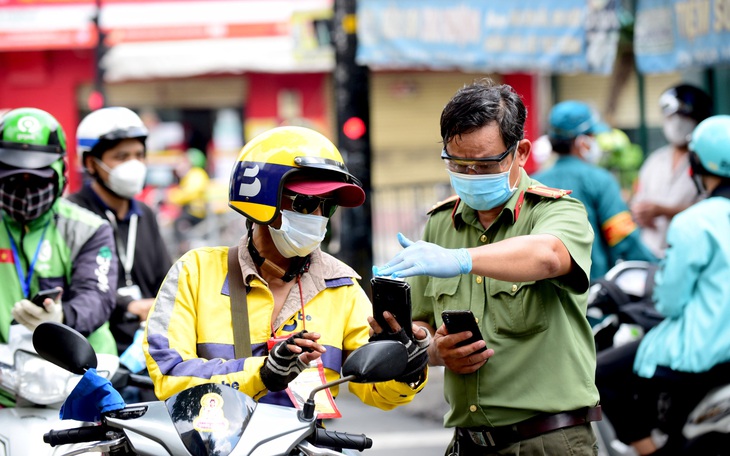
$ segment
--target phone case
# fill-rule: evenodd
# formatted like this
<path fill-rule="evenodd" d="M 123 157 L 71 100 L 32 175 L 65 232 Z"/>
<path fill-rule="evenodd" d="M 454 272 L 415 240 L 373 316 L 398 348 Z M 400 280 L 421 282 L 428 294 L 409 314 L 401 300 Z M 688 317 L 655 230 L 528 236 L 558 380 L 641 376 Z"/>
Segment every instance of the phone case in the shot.
<path fill-rule="evenodd" d="M 51 297 L 54 301 L 61 292 L 57 289 L 49 289 L 45 290 L 39 291 L 36 295 L 32 297 L 31 301 L 39 307 L 43 307 L 43 303 L 45 299 Z"/>
<path fill-rule="evenodd" d="M 388 311 L 392 313 L 400 325 L 410 337 L 412 334 L 411 305 L 410 285 L 407 282 L 381 277 L 374 277 L 371 282 L 373 297 L 373 316 L 380 326 L 385 330 L 389 330 L 389 326 L 382 315 L 383 311 Z"/>
<path fill-rule="evenodd" d="M 472 312 L 467 310 L 446 310 L 442 312 L 442 319 L 446 327 L 450 334 L 455 334 L 461 332 L 468 331 L 472 332 L 472 337 L 456 345 L 459 347 L 467 345 L 483 339 L 480 329 Z M 486 346 L 478 350 L 474 353 L 480 353 L 486 350 Z"/>

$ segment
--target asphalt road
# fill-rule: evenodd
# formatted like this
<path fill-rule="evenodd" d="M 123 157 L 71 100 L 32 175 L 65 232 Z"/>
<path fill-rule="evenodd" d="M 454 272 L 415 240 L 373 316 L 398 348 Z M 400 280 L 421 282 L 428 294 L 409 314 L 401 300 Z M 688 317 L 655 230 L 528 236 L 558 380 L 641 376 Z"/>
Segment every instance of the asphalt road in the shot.
<path fill-rule="evenodd" d="M 413 402 L 390 411 L 385 411 L 362 404 L 359 399 L 347 391 L 347 385 L 342 385 L 337 400 L 337 404 L 343 416 L 339 419 L 329 421 L 326 425 L 328 429 L 360 434 L 364 433 L 373 440 L 373 447 L 361 454 L 369 456 L 384 456 L 388 455 L 409 456 L 443 456 L 454 431 L 442 427 L 442 416 L 448 408 L 443 399 L 442 388 L 442 373 L 436 368 L 432 368 L 431 379 L 428 385 L 416 397 Z"/>

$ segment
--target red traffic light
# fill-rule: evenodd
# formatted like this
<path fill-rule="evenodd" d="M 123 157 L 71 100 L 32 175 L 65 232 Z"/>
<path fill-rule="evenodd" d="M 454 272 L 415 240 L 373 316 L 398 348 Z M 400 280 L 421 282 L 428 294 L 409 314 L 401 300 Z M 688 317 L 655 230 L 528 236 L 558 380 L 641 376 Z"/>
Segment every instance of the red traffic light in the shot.
<path fill-rule="evenodd" d="M 361 138 L 365 134 L 366 130 L 366 126 L 363 120 L 357 117 L 351 117 L 345 121 L 342 128 L 344 135 L 348 138 L 352 140 L 356 140 Z"/>
<path fill-rule="evenodd" d="M 102 93 L 98 91 L 94 91 L 90 93 L 87 101 L 88 107 L 91 111 L 94 111 L 103 108 L 105 102 L 104 97 Z"/>

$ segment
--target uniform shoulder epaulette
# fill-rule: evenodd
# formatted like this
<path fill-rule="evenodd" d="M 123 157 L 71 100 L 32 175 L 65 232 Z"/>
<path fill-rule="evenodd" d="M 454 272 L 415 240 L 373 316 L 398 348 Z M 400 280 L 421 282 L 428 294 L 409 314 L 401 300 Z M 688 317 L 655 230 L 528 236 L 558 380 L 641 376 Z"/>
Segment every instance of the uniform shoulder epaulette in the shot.
<path fill-rule="evenodd" d="M 452 195 L 450 197 L 438 202 L 431 207 L 427 213 L 427 215 L 430 215 L 441 210 L 453 207 L 458 199 L 458 195 Z"/>
<path fill-rule="evenodd" d="M 530 186 L 525 192 L 529 194 L 534 194 L 540 196 L 549 198 L 558 199 L 564 196 L 572 193 L 572 190 L 561 189 L 542 186 Z"/>

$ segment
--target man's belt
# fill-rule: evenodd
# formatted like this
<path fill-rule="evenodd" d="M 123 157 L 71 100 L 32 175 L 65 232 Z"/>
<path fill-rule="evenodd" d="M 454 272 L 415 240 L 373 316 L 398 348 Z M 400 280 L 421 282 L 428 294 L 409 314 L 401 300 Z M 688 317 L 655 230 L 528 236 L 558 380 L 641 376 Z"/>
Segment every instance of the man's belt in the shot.
<path fill-rule="evenodd" d="M 595 407 L 589 407 L 571 411 L 552 414 L 542 414 L 521 422 L 512 425 L 496 427 L 457 428 L 457 432 L 463 437 L 467 437 L 475 444 L 487 447 L 497 447 L 527 439 L 556 430 L 601 420 L 602 416 L 600 405 Z"/>

